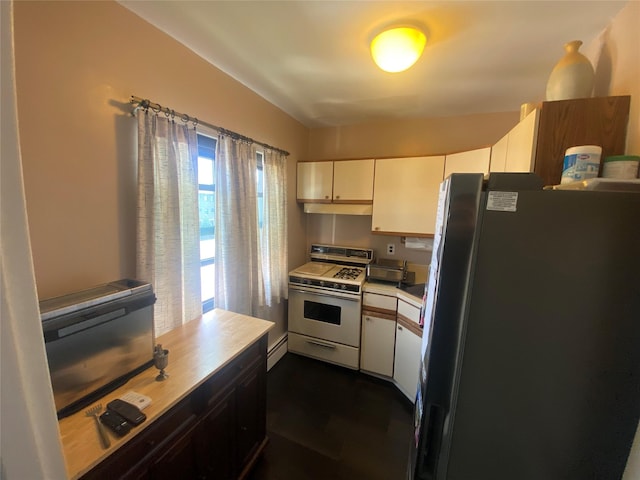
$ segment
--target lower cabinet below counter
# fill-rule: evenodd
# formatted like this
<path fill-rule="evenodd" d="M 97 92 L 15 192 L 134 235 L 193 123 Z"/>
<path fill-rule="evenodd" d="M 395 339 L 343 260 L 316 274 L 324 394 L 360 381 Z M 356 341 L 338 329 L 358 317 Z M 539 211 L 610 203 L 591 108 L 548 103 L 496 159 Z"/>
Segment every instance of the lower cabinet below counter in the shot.
<path fill-rule="evenodd" d="M 245 478 L 266 444 L 266 353 L 267 337 L 264 336 L 221 370 L 208 379 L 185 398 L 85 475 L 82 479 L 176 479 L 180 478 L 229 480 Z"/>
<path fill-rule="evenodd" d="M 396 321 L 395 315 L 363 310 L 362 319 L 361 349 L 360 356 L 360 369 L 367 372 L 388 377 L 393 377 L 394 358 Z"/>
<path fill-rule="evenodd" d="M 394 371 L 393 376 L 395 383 L 400 390 L 410 401 L 415 402 L 415 400 L 419 378 L 419 371 L 421 359 L 421 354 L 422 336 L 423 332 L 419 324 L 420 308 L 399 299 L 398 304 L 395 343 Z"/>

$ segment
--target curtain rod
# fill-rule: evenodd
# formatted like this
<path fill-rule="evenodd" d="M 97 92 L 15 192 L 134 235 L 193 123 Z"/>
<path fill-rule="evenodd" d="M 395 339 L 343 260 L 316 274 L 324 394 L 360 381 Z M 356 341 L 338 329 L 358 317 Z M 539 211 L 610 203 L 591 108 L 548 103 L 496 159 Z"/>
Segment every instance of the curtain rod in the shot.
<path fill-rule="evenodd" d="M 240 134 L 209 123 L 198 120 L 196 117 L 191 117 L 186 114 L 177 112 L 167 107 L 162 107 L 161 105 L 139 97 L 131 95 L 130 103 L 136 105 L 132 113 L 135 114 L 135 111 L 140 108 L 150 109 L 157 113 L 163 112 L 167 116 L 172 118 L 176 117 L 186 123 L 193 122 L 195 128 L 199 124 L 240 140 L 250 142 L 278 152 L 286 156 L 290 156 L 289 152 L 245 136 Z"/>

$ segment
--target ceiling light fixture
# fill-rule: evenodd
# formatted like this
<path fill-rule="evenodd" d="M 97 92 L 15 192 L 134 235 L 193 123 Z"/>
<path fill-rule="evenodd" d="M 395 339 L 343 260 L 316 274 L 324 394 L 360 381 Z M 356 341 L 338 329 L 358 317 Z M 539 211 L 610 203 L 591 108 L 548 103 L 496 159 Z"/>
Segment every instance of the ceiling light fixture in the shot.
<path fill-rule="evenodd" d="M 371 53 L 375 62 L 382 70 L 393 73 L 403 71 L 409 68 L 416 62 L 423 52 L 426 41 L 426 37 L 424 33 L 415 27 L 395 27 L 382 32 L 375 37 L 371 43 Z"/>

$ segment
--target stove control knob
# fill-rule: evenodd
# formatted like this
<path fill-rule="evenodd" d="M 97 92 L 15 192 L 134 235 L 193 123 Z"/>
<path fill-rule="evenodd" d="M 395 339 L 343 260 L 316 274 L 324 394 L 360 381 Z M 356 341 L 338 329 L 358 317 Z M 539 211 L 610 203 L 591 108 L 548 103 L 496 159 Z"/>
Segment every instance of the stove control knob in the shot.
<path fill-rule="evenodd" d="M 342 285 L 341 288 L 342 290 L 346 290 L 347 288 L 347 286 L 346 285 Z"/>
<path fill-rule="evenodd" d="M 325 282 L 321 280 L 320 283 L 319 281 L 320 286 L 324 287 L 325 286 Z"/>

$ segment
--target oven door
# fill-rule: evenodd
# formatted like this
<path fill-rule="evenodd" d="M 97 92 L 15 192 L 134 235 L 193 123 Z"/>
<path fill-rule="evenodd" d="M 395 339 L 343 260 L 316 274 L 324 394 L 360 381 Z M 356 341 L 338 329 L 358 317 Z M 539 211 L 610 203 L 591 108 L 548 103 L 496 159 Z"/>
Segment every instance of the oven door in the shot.
<path fill-rule="evenodd" d="M 288 315 L 289 331 L 355 347 L 360 347 L 360 325 L 361 295 L 351 295 L 339 292 L 335 293 L 296 285 L 289 285 L 289 308 Z"/>

